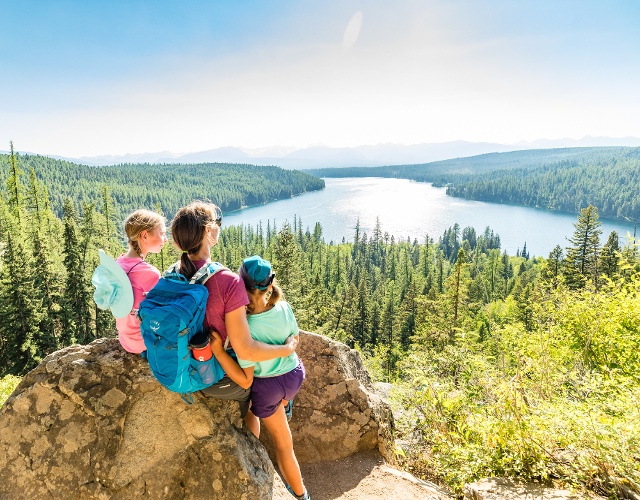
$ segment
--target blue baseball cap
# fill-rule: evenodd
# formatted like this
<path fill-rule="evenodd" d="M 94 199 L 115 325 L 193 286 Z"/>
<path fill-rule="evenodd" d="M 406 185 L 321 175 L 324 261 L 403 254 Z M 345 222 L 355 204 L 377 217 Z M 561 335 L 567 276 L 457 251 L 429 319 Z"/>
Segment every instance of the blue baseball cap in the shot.
<path fill-rule="evenodd" d="M 272 270 L 270 262 L 256 255 L 254 255 L 243 260 L 240 273 L 245 281 L 249 280 L 248 284 L 261 290 L 266 290 L 273 281 L 275 274 Z"/>

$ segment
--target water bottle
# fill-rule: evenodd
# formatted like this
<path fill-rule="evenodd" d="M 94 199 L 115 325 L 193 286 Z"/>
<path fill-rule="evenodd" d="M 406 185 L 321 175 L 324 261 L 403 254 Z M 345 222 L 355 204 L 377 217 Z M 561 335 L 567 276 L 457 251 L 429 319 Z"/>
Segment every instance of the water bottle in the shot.
<path fill-rule="evenodd" d="M 210 361 L 213 355 L 210 345 L 209 339 L 207 337 L 206 341 L 200 344 L 192 345 L 192 356 L 198 361 L 197 366 L 197 370 L 203 383 L 208 384 L 212 384 L 214 381 L 213 365 Z"/>

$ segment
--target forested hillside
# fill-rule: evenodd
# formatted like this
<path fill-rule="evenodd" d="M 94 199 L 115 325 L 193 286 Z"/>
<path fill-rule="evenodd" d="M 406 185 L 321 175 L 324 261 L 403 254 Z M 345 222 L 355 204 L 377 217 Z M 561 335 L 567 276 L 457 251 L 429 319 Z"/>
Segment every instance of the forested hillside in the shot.
<path fill-rule="evenodd" d="M 225 212 L 243 207 L 286 198 L 309 191 L 324 189 L 324 181 L 303 172 L 273 167 L 219 163 L 197 164 L 127 164 L 104 167 L 92 167 L 35 155 L 19 155 L 20 168 L 28 175 L 32 169 L 35 176 L 47 189 L 53 212 L 58 216 L 62 216 L 65 199 L 70 198 L 78 210 L 86 203 L 98 203 L 103 197 L 103 186 L 107 185 L 118 215 L 122 216 L 137 208 L 152 208 L 160 206 L 165 214 L 170 216 L 181 206 L 193 199 L 208 199 L 219 205 Z M 0 183 L 5 184 L 10 166 L 10 155 L 0 155 Z"/>
<path fill-rule="evenodd" d="M 598 210 L 592 206 L 582 208 L 566 247 L 557 246 L 547 259 L 530 259 L 525 247 L 514 256 L 501 249 L 499 236 L 488 228 L 482 233 L 455 225 L 440 235 L 424 235 L 422 241 L 396 241 L 378 224 L 370 235 L 356 227 L 352 243 L 326 244 L 319 224 L 303 228 L 296 219 L 278 226 L 224 227 L 212 257 L 235 270 L 245 256 L 260 254 L 271 261 L 301 328 L 339 339 L 362 352 L 376 381 L 392 383 L 391 398 L 397 410 L 398 459 L 414 474 L 446 485 L 460 495 L 463 484 L 488 475 L 555 482 L 619 498 L 626 492 L 640 492 L 640 293 L 640 263 L 635 242 L 625 245 L 615 233 L 601 235 Z M 115 336 L 113 316 L 95 307 L 90 277 L 97 263 L 97 248 L 103 248 L 114 256 L 124 250 L 117 228 L 122 226 L 108 188 L 103 191 L 103 203 L 83 204 L 80 211 L 67 199 L 60 218 L 52 211 L 41 181 L 20 171 L 23 159 L 14 157 L 0 194 L 0 376 L 21 376 L 50 352 L 73 343 L 87 343 L 99 337 Z M 162 252 L 148 259 L 163 270 L 179 255 L 167 244 Z"/>
<path fill-rule="evenodd" d="M 370 168 L 330 169 L 312 170 L 308 172 L 325 177 L 356 177 L 373 176 L 405 178 L 423 182 L 431 182 L 437 186 L 447 186 L 447 194 L 470 199 L 501 203 L 508 203 L 576 213 L 589 204 L 596 206 L 603 217 L 636 221 L 640 219 L 640 203 L 637 193 L 640 177 L 640 148 L 603 147 L 599 148 L 574 148 L 496 153 L 418 165 L 404 165 Z"/>
<path fill-rule="evenodd" d="M 578 163 L 574 161 L 564 161 L 557 164 L 533 169 L 523 168 L 506 171 L 501 171 L 470 177 L 451 177 L 447 193 L 456 196 L 470 199 L 501 203 L 509 203 L 569 212 L 578 212 L 580 208 L 590 204 L 598 207 L 601 217 L 627 219 L 634 221 L 640 220 L 640 199 L 637 190 L 640 185 L 640 158 L 624 158 L 598 163 Z"/>

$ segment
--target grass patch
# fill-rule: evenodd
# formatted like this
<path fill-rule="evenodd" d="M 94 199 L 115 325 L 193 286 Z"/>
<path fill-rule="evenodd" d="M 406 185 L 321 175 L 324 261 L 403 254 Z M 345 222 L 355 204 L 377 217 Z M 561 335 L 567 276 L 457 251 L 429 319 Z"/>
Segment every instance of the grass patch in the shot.
<path fill-rule="evenodd" d="M 0 408 L 11 394 L 15 388 L 21 380 L 21 378 L 13 375 L 8 375 L 0 379 Z"/>

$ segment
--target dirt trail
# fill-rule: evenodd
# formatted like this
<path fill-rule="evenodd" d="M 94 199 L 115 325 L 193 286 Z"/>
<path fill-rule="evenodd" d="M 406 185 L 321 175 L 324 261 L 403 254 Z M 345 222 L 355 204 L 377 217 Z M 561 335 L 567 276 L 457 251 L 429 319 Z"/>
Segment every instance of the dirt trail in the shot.
<path fill-rule="evenodd" d="M 313 500 L 334 500 L 338 499 L 351 500 L 371 500 L 375 499 L 396 500 L 443 500 L 452 498 L 432 484 L 417 479 L 406 473 L 385 465 L 383 460 L 377 452 L 368 452 L 354 455 L 343 460 L 314 464 L 301 464 L 303 478 Z"/>

